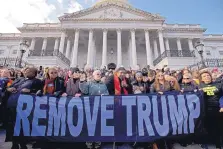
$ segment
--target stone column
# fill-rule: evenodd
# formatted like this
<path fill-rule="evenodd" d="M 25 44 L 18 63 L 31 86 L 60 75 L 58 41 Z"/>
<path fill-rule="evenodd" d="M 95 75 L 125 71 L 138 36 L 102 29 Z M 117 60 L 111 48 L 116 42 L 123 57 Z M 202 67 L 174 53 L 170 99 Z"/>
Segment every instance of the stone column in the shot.
<path fill-rule="evenodd" d="M 64 47 L 66 34 L 67 33 L 63 32 L 61 34 L 61 38 L 60 43 L 59 52 L 61 52 L 63 54 Z"/>
<path fill-rule="evenodd" d="M 154 50 L 154 55 L 156 59 L 158 56 L 158 47 L 156 39 L 153 40 Z"/>
<path fill-rule="evenodd" d="M 71 47 L 70 49 L 71 43 L 71 42 L 69 38 L 68 37 L 67 42 L 66 52 L 65 56 L 69 59 L 70 51 Z"/>
<path fill-rule="evenodd" d="M 91 56 L 92 58 L 92 62 L 91 62 L 94 69 L 96 66 L 96 59 L 97 61 L 96 56 L 96 46 L 95 39 L 93 36 L 92 48 L 92 52 Z"/>
<path fill-rule="evenodd" d="M 59 40 L 58 38 L 55 39 L 54 50 L 54 54 L 56 54 L 58 52 Z"/>
<path fill-rule="evenodd" d="M 193 41 L 192 43 L 192 38 L 189 38 L 188 40 L 189 50 L 192 51 L 194 50 Z"/>
<path fill-rule="evenodd" d="M 161 28 L 160 30 L 158 30 L 159 39 L 160 47 L 160 54 L 164 53 L 165 51 L 164 43 L 162 30 Z"/>
<path fill-rule="evenodd" d="M 47 38 L 44 38 L 43 41 L 42 49 L 41 53 L 42 57 L 45 53 L 47 45 Z"/>
<path fill-rule="evenodd" d="M 73 50 L 73 54 L 71 63 L 71 67 L 76 67 L 78 65 L 77 58 L 78 53 L 79 39 L 79 31 L 78 28 L 75 32 L 75 36 Z"/>
<path fill-rule="evenodd" d="M 121 33 L 121 29 L 118 29 L 117 32 L 117 67 L 120 67 L 122 64 L 122 46 Z"/>
<path fill-rule="evenodd" d="M 101 68 L 104 68 L 104 66 L 107 66 L 107 31 L 105 28 L 103 31 L 103 43 L 102 58 L 102 63 Z"/>
<path fill-rule="evenodd" d="M 129 67 L 132 67 L 132 45 L 131 36 L 129 36 Z"/>
<path fill-rule="evenodd" d="M 169 51 L 170 51 L 169 40 L 167 37 L 165 40 L 166 50 Z"/>
<path fill-rule="evenodd" d="M 146 48 L 147 63 L 147 65 L 149 65 L 153 67 L 153 59 L 152 52 L 150 44 L 149 30 L 145 30 L 145 34 Z"/>
<path fill-rule="evenodd" d="M 32 54 L 35 49 L 36 38 L 32 38 L 32 39 L 31 43 L 30 48 L 27 53 L 28 53 L 28 56 Z"/>
<path fill-rule="evenodd" d="M 88 47 L 87 62 L 87 67 L 92 67 L 92 57 L 91 59 L 92 55 L 92 47 L 93 35 L 93 31 L 92 28 L 89 32 L 89 36 Z"/>
<path fill-rule="evenodd" d="M 34 50 L 36 41 L 36 38 L 32 38 L 30 49 L 32 52 Z"/>
<path fill-rule="evenodd" d="M 179 51 L 182 51 L 181 41 L 180 38 L 177 38 L 177 47 Z"/>
<path fill-rule="evenodd" d="M 135 34 L 135 30 L 133 30 L 135 29 L 131 30 L 131 34 L 132 48 L 132 64 L 135 69 L 137 66 L 137 59 L 136 46 Z"/>

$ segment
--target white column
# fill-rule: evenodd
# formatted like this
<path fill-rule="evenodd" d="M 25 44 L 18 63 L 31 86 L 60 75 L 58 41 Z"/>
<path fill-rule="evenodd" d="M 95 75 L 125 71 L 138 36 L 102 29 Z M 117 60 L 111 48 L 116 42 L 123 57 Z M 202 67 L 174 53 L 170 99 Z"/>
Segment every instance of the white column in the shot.
<path fill-rule="evenodd" d="M 92 64 L 94 69 L 96 66 L 96 59 L 97 61 L 96 56 L 96 45 L 94 37 L 93 36 L 92 49 Z"/>
<path fill-rule="evenodd" d="M 167 37 L 165 40 L 166 50 L 169 51 L 170 49 L 169 43 L 169 39 Z"/>
<path fill-rule="evenodd" d="M 147 63 L 147 65 L 153 66 L 153 59 L 152 52 L 150 44 L 149 30 L 145 30 L 145 34 L 146 48 Z"/>
<path fill-rule="evenodd" d="M 191 38 L 188 39 L 189 50 L 192 51 L 194 50 L 193 43 Z"/>
<path fill-rule="evenodd" d="M 46 52 L 47 42 L 47 38 L 44 38 L 43 41 L 42 50 L 41 55 L 44 55 L 45 50 Z"/>
<path fill-rule="evenodd" d="M 132 67 L 132 45 L 131 36 L 129 36 L 129 66 Z"/>
<path fill-rule="evenodd" d="M 102 63 L 101 68 L 104 68 L 105 65 L 106 67 L 107 63 L 107 31 L 105 28 L 103 31 L 103 44 L 102 59 Z"/>
<path fill-rule="evenodd" d="M 71 67 L 76 67 L 78 65 L 77 62 L 78 49 L 79 43 L 79 30 L 76 30 L 75 32 L 75 36 L 73 50 L 73 54 L 71 63 Z"/>
<path fill-rule="evenodd" d="M 91 64 L 92 61 L 92 57 L 91 59 L 92 55 L 91 56 L 92 52 L 92 47 L 93 35 L 93 31 L 92 28 L 89 32 L 89 36 L 88 47 L 87 62 L 87 65 L 88 67 L 92 67 L 92 62 Z"/>
<path fill-rule="evenodd" d="M 131 30 L 131 34 L 132 48 L 132 59 L 133 63 L 132 63 L 134 68 L 138 67 L 137 66 L 137 59 L 136 46 L 135 34 L 135 30 Z"/>
<path fill-rule="evenodd" d="M 36 39 L 34 38 L 32 38 L 30 49 L 32 51 L 33 51 L 35 47 Z"/>
<path fill-rule="evenodd" d="M 160 30 L 162 29 L 158 30 L 159 39 L 160 47 L 160 54 L 164 53 L 165 51 L 164 43 L 162 30 Z"/>
<path fill-rule="evenodd" d="M 61 34 L 61 38 L 60 43 L 59 52 L 63 53 L 65 40 L 66 34 L 67 33 L 63 32 Z"/>
<path fill-rule="evenodd" d="M 122 64 L 122 46 L 121 35 L 121 31 L 119 28 L 117 31 L 117 67 L 120 67 Z"/>
<path fill-rule="evenodd" d="M 179 51 L 182 51 L 181 41 L 180 38 L 177 38 L 177 47 Z"/>
<path fill-rule="evenodd" d="M 71 42 L 69 38 L 67 41 L 66 54 L 65 55 L 68 59 L 70 54 L 70 48 L 71 50 L 70 45 L 71 47 Z"/>
<path fill-rule="evenodd" d="M 59 39 L 57 37 L 55 40 L 54 49 L 54 53 L 57 53 L 59 44 Z"/>
<path fill-rule="evenodd" d="M 158 56 L 158 49 L 157 40 L 155 39 L 153 40 L 154 50 L 154 55 L 156 59 Z"/>

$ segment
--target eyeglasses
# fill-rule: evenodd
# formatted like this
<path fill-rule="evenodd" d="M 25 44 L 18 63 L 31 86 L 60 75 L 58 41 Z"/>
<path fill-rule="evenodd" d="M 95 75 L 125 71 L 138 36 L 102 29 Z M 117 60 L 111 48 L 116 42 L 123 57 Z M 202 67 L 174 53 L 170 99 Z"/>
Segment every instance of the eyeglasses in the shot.
<path fill-rule="evenodd" d="M 182 79 L 188 80 L 191 78 L 184 78 Z"/>

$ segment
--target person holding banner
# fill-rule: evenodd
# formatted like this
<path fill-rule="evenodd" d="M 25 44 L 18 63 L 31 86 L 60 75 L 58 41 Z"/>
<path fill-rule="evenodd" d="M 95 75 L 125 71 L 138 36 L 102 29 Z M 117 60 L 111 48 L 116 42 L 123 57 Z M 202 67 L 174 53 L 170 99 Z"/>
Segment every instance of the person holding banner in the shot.
<path fill-rule="evenodd" d="M 62 78 L 58 77 L 58 72 L 56 68 L 49 68 L 46 76 L 48 77 L 43 81 L 44 83 L 43 93 L 44 95 L 46 94 L 50 94 L 55 96 L 58 97 L 62 95 L 66 96 L 64 95 L 66 94 L 65 91 L 64 80 Z"/>
<path fill-rule="evenodd" d="M 37 73 L 37 69 L 35 68 L 27 68 L 24 74 L 25 78 L 22 78 L 14 82 L 13 83 L 10 87 L 7 88 L 7 91 L 12 95 L 16 93 L 29 94 L 35 94 L 41 90 L 42 90 L 42 82 L 38 79 L 36 79 Z M 25 140 L 21 139 L 15 139 L 13 136 L 13 132 L 15 123 L 16 115 L 16 110 L 15 108 L 11 108 L 7 110 L 8 115 L 6 133 L 6 141 L 12 141 L 12 145 L 11 149 L 19 149 L 19 145 L 20 145 L 20 149 L 27 149 L 26 142 Z"/>
<path fill-rule="evenodd" d="M 191 73 L 188 73 L 183 75 L 182 83 L 180 84 L 181 88 L 181 92 L 183 93 L 184 92 L 196 92 L 198 90 L 198 86 L 192 78 L 192 77 Z"/>
<path fill-rule="evenodd" d="M 215 82 L 213 81 L 211 73 L 207 71 L 203 71 L 200 75 L 200 91 L 201 89 L 204 93 L 205 105 L 205 114 L 206 112 L 205 121 L 205 126 L 207 130 L 208 134 L 207 140 L 205 141 L 210 141 L 215 144 L 216 148 L 221 148 L 222 127 L 223 125 L 223 104 L 219 104 L 221 96 L 222 98 L 223 96 L 223 86 L 222 82 Z"/>
<path fill-rule="evenodd" d="M 101 74 L 100 70 L 97 70 L 93 72 L 93 81 L 86 82 L 85 77 L 85 76 L 80 78 L 80 87 L 79 85 L 81 92 L 85 95 L 109 95 L 107 87 L 101 80 Z"/>
<path fill-rule="evenodd" d="M 95 70 L 93 73 L 93 81 L 86 82 L 86 78 L 85 76 L 81 76 L 80 81 L 80 85 L 79 85 L 81 92 L 85 95 L 91 95 L 89 96 L 98 95 L 109 95 L 107 88 L 107 87 L 101 80 L 101 74 L 100 70 Z M 90 142 L 86 142 L 87 147 L 89 148 L 93 148 L 93 144 L 95 148 L 100 148 L 101 144 L 101 142 L 94 142 L 96 143 Z"/>
<path fill-rule="evenodd" d="M 109 77 L 106 83 L 109 93 L 109 95 L 124 95 L 133 94 L 133 91 L 132 86 L 130 80 L 125 77 L 126 71 L 124 67 L 121 67 L 117 69 L 116 74 Z"/>
<path fill-rule="evenodd" d="M 167 75 L 165 76 L 162 72 L 158 72 L 156 76 L 154 84 L 151 87 L 151 92 L 156 92 L 160 94 L 163 94 L 163 92 L 175 90 L 178 91 L 180 91 L 180 87 L 176 79 Z"/>
<path fill-rule="evenodd" d="M 133 80 L 132 86 L 133 84 L 133 90 L 134 94 L 138 94 L 149 93 L 150 91 L 150 87 L 148 81 L 149 80 L 143 80 L 143 76 L 142 72 L 136 72 L 135 77 L 136 78 L 134 82 Z"/>
<path fill-rule="evenodd" d="M 81 96 L 81 92 L 79 87 L 80 77 L 80 72 L 78 68 L 74 68 L 71 70 L 71 74 L 72 74 L 68 80 L 66 86 L 66 92 L 68 96 L 72 96 L 77 97 Z"/>
<path fill-rule="evenodd" d="M 160 72 L 157 73 L 154 84 L 151 87 L 151 92 L 154 93 L 164 94 L 164 92 L 172 91 L 176 90 L 174 91 L 180 91 L 180 87 L 177 80 L 175 78 L 171 77 L 170 76 L 166 74 L 165 76 L 164 73 L 160 71 Z M 153 145 L 153 146 L 155 149 L 162 148 L 166 148 L 171 149 L 172 144 L 168 142 L 167 143 L 162 141 L 160 142 L 156 142 L 158 143 Z"/>

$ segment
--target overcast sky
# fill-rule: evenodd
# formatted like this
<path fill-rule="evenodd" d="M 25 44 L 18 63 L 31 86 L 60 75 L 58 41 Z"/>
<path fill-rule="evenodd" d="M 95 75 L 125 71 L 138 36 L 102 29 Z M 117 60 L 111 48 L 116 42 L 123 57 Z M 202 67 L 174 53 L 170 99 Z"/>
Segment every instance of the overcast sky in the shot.
<path fill-rule="evenodd" d="M 140 9 L 150 12 L 155 13 L 159 13 L 166 18 L 166 23 L 175 23 L 196 24 L 200 24 L 204 27 L 208 29 L 207 33 L 214 33 L 223 34 L 223 0 L 129 0 L 132 5 Z M 34 23 L 55 22 L 59 22 L 57 17 L 63 15 L 63 13 L 79 11 L 80 10 L 92 6 L 96 0 L 0 0 L 0 33 L 14 32 L 18 32 L 16 28 L 22 26 L 23 23 Z"/>

